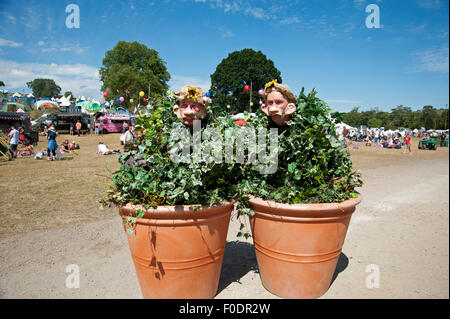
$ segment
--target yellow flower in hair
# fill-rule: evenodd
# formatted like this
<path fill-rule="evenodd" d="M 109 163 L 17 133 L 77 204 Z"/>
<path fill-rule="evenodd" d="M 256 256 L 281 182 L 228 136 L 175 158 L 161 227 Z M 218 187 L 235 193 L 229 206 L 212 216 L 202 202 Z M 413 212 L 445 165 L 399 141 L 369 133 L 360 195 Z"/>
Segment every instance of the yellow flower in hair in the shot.
<path fill-rule="evenodd" d="M 265 84 L 265 87 L 270 87 L 276 84 L 274 83 L 277 83 L 277 79 L 275 79 Z"/>
<path fill-rule="evenodd" d="M 195 100 L 198 96 L 199 95 L 199 91 L 195 87 L 189 86 L 188 88 L 187 99 Z"/>

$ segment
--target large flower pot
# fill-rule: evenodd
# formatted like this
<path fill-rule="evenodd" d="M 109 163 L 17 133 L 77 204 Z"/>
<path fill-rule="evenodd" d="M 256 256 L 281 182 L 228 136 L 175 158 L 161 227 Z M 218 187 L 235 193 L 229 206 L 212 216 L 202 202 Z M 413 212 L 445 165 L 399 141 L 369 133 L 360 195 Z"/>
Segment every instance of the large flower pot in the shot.
<path fill-rule="evenodd" d="M 191 298 L 205 299 L 214 297 L 217 291 L 231 213 L 234 207 L 234 202 L 228 202 L 218 206 L 204 206 L 194 213 L 194 206 L 161 206 L 155 209 L 147 209 L 143 218 L 138 219 L 131 234 L 126 232 L 131 254 L 142 293 L 144 298 L 185 299 Z M 119 213 L 125 221 L 131 215 L 136 217 L 135 206 L 127 205 L 119 208 Z"/>
<path fill-rule="evenodd" d="M 253 239 L 261 280 L 265 288 L 272 293 L 284 298 L 317 298 L 324 294 L 329 288 L 344 242 L 350 219 L 356 205 L 360 203 L 361 197 L 338 203 L 300 204 L 282 204 L 257 198 L 250 199 L 249 203 L 251 208 L 256 212 L 250 219 Z"/>

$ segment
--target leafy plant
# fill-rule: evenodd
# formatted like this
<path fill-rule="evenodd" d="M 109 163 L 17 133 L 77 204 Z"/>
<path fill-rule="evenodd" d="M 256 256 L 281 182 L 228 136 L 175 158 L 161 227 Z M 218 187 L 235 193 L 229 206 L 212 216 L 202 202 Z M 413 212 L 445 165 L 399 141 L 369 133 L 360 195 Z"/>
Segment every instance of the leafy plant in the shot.
<path fill-rule="evenodd" d="M 127 151 L 121 154 L 118 159 L 121 165 L 119 169 L 113 173 L 112 181 L 100 203 L 104 205 L 123 205 L 129 203 L 143 206 L 147 208 L 162 205 L 214 205 L 242 197 L 242 188 L 239 183 L 242 178 L 242 171 L 239 164 L 219 162 L 204 162 L 192 154 L 175 158 L 173 153 L 174 139 L 170 137 L 173 132 L 183 131 L 187 132 L 184 124 L 174 116 L 172 108 L 176 102 L 171 98 L 164 97 L 156 100 L 153 112 L 148 115 L 141 114 L 137 119 L 136 126 L 137 137 L 134 142 L 128 147 Z M 223 137 L 227 127 L 234 125 L 232 121 L 222 118 L 216 118 L 211 115 L 205 128 L 212 127 L 219 131 Z M 211 141 L 205 140 L 200 143 L 201 149 L 209 146 L 214 148 L 219 141 Z M 194 145 L 194 135 L 189 133 L 188 140 L 182 141 L 189 145 Z M 128 222 L 133 222 L 132 217 Z"/>
<path fill-rule="evenodd" d="M 361 176 L 354 168 L 350 159 L 350 154 L 340 147 L 340 142 L 336 135 L 336 129 L 330 115 L 330 110 L 326 103 L 316 96 L 317 92 L 313 90 L 309 95 L 305 95 L 303 88 L 297 100 L 297 109 L 285 128 L 280 129 L 279 137 L 278 168 L 275 174 L 260 174 L 255 168 L 245 170 L 245 178 L 247 190 L 255 196 L 268 200 L 293 204 L 298 203 L 339 202 L 358 196 L 354 189 L 362 185 Z M 270 126 L 269 121 L 264 115 L 259 115 L 251 123 L 256 126 Z"/>
<path fill-rule="evenodd" d="M 119 158 L 120 168 L 113 174 L 112 183 L 99 203 L 110 205 L 124 205 L 128 203 L 141 205 L 147 208 L 162 205 L 206 205 L 210 206 L 234 199 L 238 201 L 237 214 L 242 226 L 237 236 L 250 236 L 244 225 L 241 216 L 255 214 L 248 206 L 249 194 L 268 200 L 289 203 L 339 202 L 358 196 L 354 189 L 362 185 L 360 174 L 354 170 L 349 154 L 341 148 L 330 114 L 330 110 L 324 101 L 317 98 L 314 90 L 306 96 L 303 89 L 297 101 L 297 110 L 285 128 L 280 129 L 278 144 L 278 166 L 275 174 L 261 174 L 257 163 L 240 163 L 234 154 L 227 160 L 221 158 L 217 161 L 206 161 L 192 153 L 180 155 L 173 151 L 177 142 L 183 142 L 190 146 L 198 145 L 200 149 L 214 149 L 219 148 L 228 135 L 243 131 L 217 105 L 209 107 L 209 118 L 203 121 L 202 135 L 207 129 L 215 129 L 219 134 L 219 139 L 204 139 L 196 140 L 195 134 L 180 135 L 178 140 L 173 138 L 173 133 L 186 130 L 184 124 L 175 117 L 172 110 L 175 100 L 165 97 L 155 100 L 153 113 L 146 115 L 139 115 L 136 126 L 137 138 Z M 271 124 L 266 116 L 261 113 L 249 120 L 253 128 L 269 128 Z M 250 151 L 250 134 L 244 135 L 245 155 L 250 156 L 262 151 L 265 146 L 257 145 L 256 150 Z M 131 216 L 125 222 L 132 226 L 142 212 L 136 218 Z"/>

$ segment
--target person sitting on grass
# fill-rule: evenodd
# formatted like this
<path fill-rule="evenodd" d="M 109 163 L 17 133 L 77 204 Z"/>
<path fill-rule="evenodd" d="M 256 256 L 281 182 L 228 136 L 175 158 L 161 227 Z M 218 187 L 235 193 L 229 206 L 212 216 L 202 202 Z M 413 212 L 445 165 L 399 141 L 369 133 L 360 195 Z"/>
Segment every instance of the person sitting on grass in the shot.
<path fill-rule="evenodd" d="M 37 155 L 36 154 L 33 147 L 28 140 L 26 140 L 23 142 L 23 146 L 25 146 L 19 150 L 19 153 L 21 157 L 29 157 L 35 155 Z"/>
<path fill-rule="evenodd" d="M 109 150 L 105 144 L 101 141 L 100 141 L 98 145 L 98 149 L 96 153 L 100 155 L 107 155 L 116 153 L 120 153 L 120 151 L 118 150 Z"/>
<path fill-rule="evenodd" d="M 69 141 L 66 139 L 60 146 L 60 151 L 63 155 L 63 153 L 68 153 L 70 149 L 69 148 Z"/>

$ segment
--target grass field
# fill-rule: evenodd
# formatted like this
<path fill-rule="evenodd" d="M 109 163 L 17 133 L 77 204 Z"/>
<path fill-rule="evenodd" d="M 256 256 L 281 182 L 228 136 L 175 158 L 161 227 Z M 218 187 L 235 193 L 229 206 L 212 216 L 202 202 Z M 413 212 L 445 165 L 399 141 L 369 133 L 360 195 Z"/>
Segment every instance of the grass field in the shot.
<path fill-rule="evenodd" d="M 110 149 L 121 149 L 119 138 L 121 134 L 108 134 L 103 136 L 87 135 L 81 137 L 65 135 L 58 136 L 57 140 L 59 144 L 65 139 L 75 140 L 80 146 L 79 154 L 64 154 L 62 161 L 47 161 L 45 156 L 41 161 L 33 158 L 21 158 L 11 161 L 0 161 L 0 226 L 0 239 L 18 233 L 24 233 L 36 230 L 53 228 L 74 223 L 99 219 L 117 214 L 117 210 L 113 208 L 99 209 L 97 201 L 111 180 L 111 173 L 119 168 L 116 155 L 101 156 L 96 154 L 98 142 L 102 140 Z M 448 147 L 440 148 L 436 151 L 424 150 L 418 150 L 417 146 L 419 139 L 413 139 L 412 149 L 413 155 L 402 154 L 402 150 L 376 148 L 375 146 L 367 147 L 362 142 L 359 149 L 350 149 L 354 166 L 359 169 L 374 168 L 397 163 L 437 157 L 448 157 Z M 46 148 L 46 142 L 45 137 L 40 137 L 41 140 L 35 148 L 36 152 Z"/>

